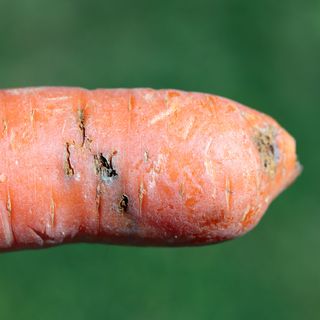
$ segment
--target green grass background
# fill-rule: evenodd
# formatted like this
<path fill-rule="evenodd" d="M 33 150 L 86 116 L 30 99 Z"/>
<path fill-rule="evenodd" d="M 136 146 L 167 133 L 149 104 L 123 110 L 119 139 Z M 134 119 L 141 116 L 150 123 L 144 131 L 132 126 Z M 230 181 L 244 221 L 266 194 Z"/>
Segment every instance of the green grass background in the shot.
<path fill-rule="evenodd" d="M 19 252 L 0 255 L 0 319 L 156 319 L 233 319 L 320 319 L 320 210 L 319 189 L 320 147 L 319 143 L 320 101 L 320 1 L 260 0 L 137 1 L 31 0 L 26 1 L 0 0 L 0 88 L 51 85 L 81 86 L 89 88 L 104 87 L 135 87 L 174 88 L 213 93 L 226 96 L 272 115 L 297 139 L 300 160 L 304 166 L 303 174 L 296 183 L 272 204 L 263 220 L 256 229 L 241 239 L 214 246 L 181 249 L 137 248 L 95 245 L 73 245 L 46 250 Z"/>

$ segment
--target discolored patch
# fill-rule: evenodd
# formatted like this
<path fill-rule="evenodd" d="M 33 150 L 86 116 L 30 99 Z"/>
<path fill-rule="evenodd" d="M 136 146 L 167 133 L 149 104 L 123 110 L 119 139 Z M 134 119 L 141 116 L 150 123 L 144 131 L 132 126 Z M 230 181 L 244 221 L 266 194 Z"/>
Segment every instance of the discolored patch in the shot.
<path fill-rule="evenodd" d="M 77 114 L 77 120 L 79 129 L 80 129 L 82 141 L 81 146 L 83 147 L 85 143 L 86 139 L 85 119 L 84 111 L 83 109 L 78 109 Z"/>
<path fill-rule="evenodd" d="M 254 141 L 259 152 L 263 167 L 266 172 L 270 177 L 274 177 L 276 172 L 277 166 L 277 152 L 278 148 L 275 141 L 275 128 L 270 126 L 263 129 L 259 129 L 254 137 Z"/>
<path fill-rule="evenodd" d="M 6 136 L 8 135 L 8 125 L 6 121 L 4 120 L 2 120 L 3 124 L 3 135 Z"/>
<path fill-rule="evenodd" d="M 94 163 L 95 171 L 96 175 L 100 176 L 101 180 L 107 183 L 111 183 L 118 174 L 117 173 L 113 167 L 112 162 L 112 155 L 109 159 L 109 160 L 104 157 L 102 153 L 101 153 L 97 155 L 94 155 Z"/>
<path fill-rule="evenodd" d="M 74 174 L 74 169 L 71 164 L 70 155 L 71 157 L 70 148 L 70 144 L 67 142 L 65 146 L 65 154 L 64 167 L 63 165 L 65 175 L 68 177 L 72 177 Z"/>
<path fill-rule="evenodd" d="M 123 213 L 127 211 L 128 207 L 128 205 L 129 199 L 127 195 L 123 194 L 120 199 L 118 207 L 119 212 Z"/>

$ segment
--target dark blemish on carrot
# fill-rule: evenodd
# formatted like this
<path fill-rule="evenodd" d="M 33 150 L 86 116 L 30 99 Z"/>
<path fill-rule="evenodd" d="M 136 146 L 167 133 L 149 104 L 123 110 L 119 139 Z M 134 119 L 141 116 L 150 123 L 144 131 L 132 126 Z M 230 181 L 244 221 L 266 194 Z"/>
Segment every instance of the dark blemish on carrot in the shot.
<path fill-rule="evenodd" d="M 102 153 L 101 153 L 97 155 L 94 155 L 94 163 L 95 171 L 96 175 L 100 176 L 100 179 L 108 184 L 112 182 L 115 178 L 118 175 L 116 171 L 113 167 L 112 160 L 112 156 L 109 157 L 109 160 L 104 157 Z"/>
<path fill-rule="evenodd" d="M 123 194 L 120 199 L 118 207 L 119 211 L 119 212 L 123 213 L 127 211 L 128 207 L 128 202 L 129 200 L 127 195 Z"/>
<path fill-rule="evenodd" d="M 71 177 L 74 175 L 74 170 L 71 164 L 70 155 L 71 155 L 70 150 L 70 144 L 67 142 L 65 146 L 65 153 L 64 168 L 64 172 L 66 176 Z"/>
<path fill-rule="evenodd" d="M 83 147 L 86 141 L 86 134 L 85 123 L 85 119 L 84 110 L 82 109 L 78 109 L 77 116 L 78 122 L 78 126 L 81 132 L 82 137 L 82 141 L 81 146 Z"/>
<path fill-rule="evenodd" d="M 32 232 L 34 232 L 43 242 L 44 243 L 49 244 L 53 244 L 54 242 L 54 238 L 49 236 L 46 232 L 44 232 L 37 230 L 34 228 L 30 226 L 28 226 Z"/>
<path fill-rule="evenodd" d="M 260 155 L 263 165 L 265 171 L 272 177 L 274 177 L 276 170 L 277 161 L 278 153 L 277 155 L 278 149 L 275 140 L 275 130 L 272 126 L 262 130 L 259 130 L 254 138 L 255 143 Z"/>

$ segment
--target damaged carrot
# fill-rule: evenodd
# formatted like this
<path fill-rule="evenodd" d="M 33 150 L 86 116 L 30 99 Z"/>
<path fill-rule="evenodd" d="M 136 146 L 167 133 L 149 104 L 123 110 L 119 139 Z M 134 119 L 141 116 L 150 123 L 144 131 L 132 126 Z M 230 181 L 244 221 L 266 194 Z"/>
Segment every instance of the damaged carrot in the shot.
<path fill-rule="evenodd" d="M 273 199 L 299 176 L 300 168 L 295 151 L 295 141 L 277 122 L 268 116 L 231 100 L 213 95 L 172 90 L 132 89 L 90 90 L 53 87 L 0 90 L 0 251 L 47 247 L 70 242 L 95 242 L 133 245 L 180 246 L 216 243 L 243 235 L 257 224 Z"/>

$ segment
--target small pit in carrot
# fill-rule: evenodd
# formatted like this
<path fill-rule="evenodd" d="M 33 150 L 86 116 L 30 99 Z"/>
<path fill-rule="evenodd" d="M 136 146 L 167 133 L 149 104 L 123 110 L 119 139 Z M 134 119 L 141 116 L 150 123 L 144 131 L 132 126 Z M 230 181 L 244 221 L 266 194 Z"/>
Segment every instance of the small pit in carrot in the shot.
<path fill-rule="evenodd" d="M 123 194 L 120 199 L 118 207 L 119 212 L 122 213 L 126 212 L 128 208 L 128 205 L 129 199 L 127 195 Z"/>

